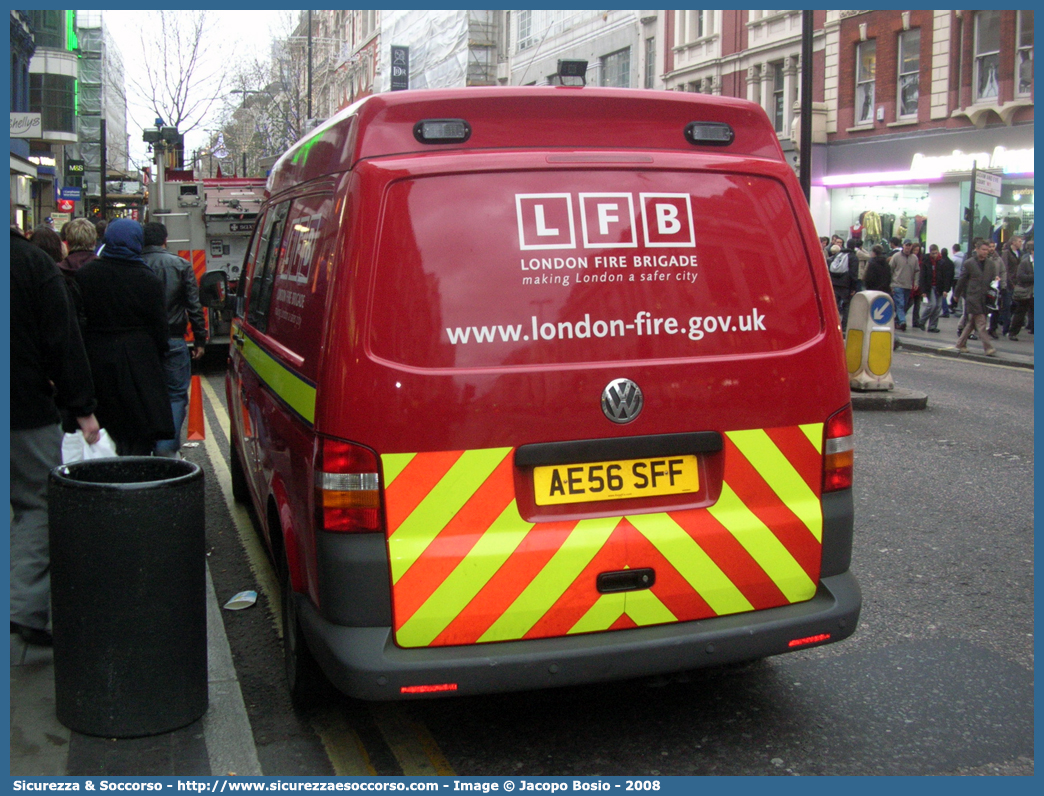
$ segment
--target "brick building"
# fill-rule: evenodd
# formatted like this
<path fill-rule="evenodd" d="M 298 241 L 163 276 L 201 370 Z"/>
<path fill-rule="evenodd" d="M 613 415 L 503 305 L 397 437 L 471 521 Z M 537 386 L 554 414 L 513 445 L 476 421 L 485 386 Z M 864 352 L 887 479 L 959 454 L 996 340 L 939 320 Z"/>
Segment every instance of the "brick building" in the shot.
<path fill-rule="evenodd" d="M 959 11 L 814 11 L 813 59 L 813 172 L 812 209 L 820 234 L 862 232 L 860 220 L 871 214 L 870 232 L 885 231 L 947 246 L 967 238 L 970 231 L 965 217 L 970 197 L 971 162 L 1002 176 L 1002 197 L 977 196 L 974 226 L 983 231 L 1001 224 L 1005 234 L 1033 227 L 1033 11 Z M 662 11 L 663 81 L 667 89 L 745 97 L 762 105 L 776 129 L 785 153 L 797 165 L 802 11 Z"/>

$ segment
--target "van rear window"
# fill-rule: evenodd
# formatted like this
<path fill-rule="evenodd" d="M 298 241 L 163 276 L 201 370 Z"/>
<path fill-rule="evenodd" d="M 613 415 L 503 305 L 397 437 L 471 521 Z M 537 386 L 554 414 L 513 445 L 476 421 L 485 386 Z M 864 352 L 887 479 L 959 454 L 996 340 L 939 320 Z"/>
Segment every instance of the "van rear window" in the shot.
<path fill-rule="evenodd" d="M 387 361 L 420 368 L 473 368 L 731 356 L 781 351 L 800 345 L 820 332 L 821 322 L 809 264 L 793 210 L 781 183 L 764 177 L 702 172 L 556 170 L 427 176 L 392 183 L 386 192 L 369 335 L 370 354 Z"/>

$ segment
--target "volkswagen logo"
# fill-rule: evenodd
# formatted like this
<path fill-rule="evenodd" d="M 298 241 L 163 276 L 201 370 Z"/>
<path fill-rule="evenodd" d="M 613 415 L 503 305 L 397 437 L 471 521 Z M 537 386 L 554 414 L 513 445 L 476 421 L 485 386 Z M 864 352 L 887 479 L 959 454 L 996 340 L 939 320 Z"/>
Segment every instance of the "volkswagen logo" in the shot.
<path fill-rule="evenodd" d="M 630 380 L 621 378 L 611 381 L 604 389 L 601 398 L 602 409 L 607 418 L 615 423 L 624 424 L 633 421 L 640 413 L 643 407 L 643 394 L 637 384 Z"/>

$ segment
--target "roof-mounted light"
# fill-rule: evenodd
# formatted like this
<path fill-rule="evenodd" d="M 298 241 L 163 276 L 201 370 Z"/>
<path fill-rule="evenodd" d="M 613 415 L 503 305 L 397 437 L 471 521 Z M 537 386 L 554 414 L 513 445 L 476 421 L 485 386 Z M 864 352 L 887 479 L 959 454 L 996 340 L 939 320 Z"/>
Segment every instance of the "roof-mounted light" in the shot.
<path fill-rule="evenodd" d="M 558 84 L 564 86 L 582 86 L 586 85 L 586 74 L 588 66 L 588 61 L 580 59 L 559 59 L 557 63 L 557 70 L 556 75 L 558 79 Z"/>
<path fill-rule="evenodd" d="M 436 144 L 463 143 L 469 139 L 472 131 L 470 125 L 462 119 L 430 119 L 417 122 L 413 129 L 414 136 L 420 143 Z"/>
<path fill-rule="evenodd" d="M 685 129 L 685 138 L 690 144 L 697 145 L 728 146 L 734 141 L 735 133 L 729 124 L 717 122 L 692 122 Z"/>

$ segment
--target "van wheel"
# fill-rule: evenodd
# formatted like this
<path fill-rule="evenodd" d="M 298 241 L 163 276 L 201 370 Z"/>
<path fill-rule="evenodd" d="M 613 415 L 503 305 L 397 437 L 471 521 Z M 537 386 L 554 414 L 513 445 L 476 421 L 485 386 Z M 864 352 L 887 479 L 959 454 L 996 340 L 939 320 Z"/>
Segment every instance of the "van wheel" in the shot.
<path fill-rule="evenodd" d="M 232 496 L 237 503 L 245 504 L 249 505 L 250 499 L 248 484 L 237 447 L 236 441 L 234 438 L 230 440 L 230 472 Z"/>
<path fill-rule="evenodd" d="M 300 625 L 289 575 L 289 567 L 283 564 L 282 590 L 283 645 L 285 673 L 292 703 L 297 709 L 306 709 L 316 706 L 329 691 L 330 686 L 325 676 L 309 650 Z"/>

